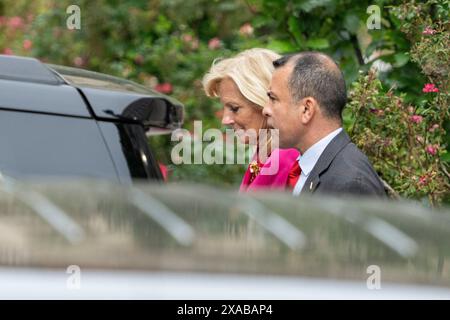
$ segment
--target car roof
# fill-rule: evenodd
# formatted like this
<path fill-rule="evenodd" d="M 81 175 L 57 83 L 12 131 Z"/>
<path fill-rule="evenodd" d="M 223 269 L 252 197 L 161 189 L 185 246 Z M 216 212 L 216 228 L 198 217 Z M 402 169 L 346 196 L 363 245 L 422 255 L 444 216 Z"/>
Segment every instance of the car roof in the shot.
<path fill-rule="evenodd" d="M 30 82 L 55 85 L 68 84 L 75 86 L 86 87 L 108 90 L 113 90 L 132 93 L 142 94 L 154 97 L 162 97 L 174 100 L 149 88 L 128 80 L 97 72 L 76 68 L 52 64 L 45 64 L 35 58 L 0 54 L 0 79 Z"/>
<path fill-rule="evenodd" d="M 20 81 L 31 82 L 55 85 L 63 84 L 64 80 L 48 68 L 37 59 L 25 57 L 5 55 L 0 55 L 0 79 Z"/>
<path fill-rule="evenodd" d="M 158 97 L 164 96 L 156 91 L 136 83 L 132 81 L 98 72 L 77 68 L 52 64 L 44 64 L 49 68 L 55 72 L 68 83 L 77 86 L 84 87 L 88 87 L 100 89 L 114 90 L 131 93 L 135 93 Z"/>
<path fill-rule="evenodd" d="M 151 89 L 128 80 L 92 71 L 51 64 L 45 64 L 34 58 L 4 55 L 0 55 L 0 79 L 7 92 L 1 97 L 0 106 L 11 109 L 86 117 L 90 117 L 91 113 L 98 119 L 103 120 L 134 122 L 142 122 L 144 126 L 163 129 L 166 134 L 175 128 L 180 128 L 184 120 L 184 105 L 174 98 L 157 92 Z M 62 99 L 66 104 L 61 104 Z"/>

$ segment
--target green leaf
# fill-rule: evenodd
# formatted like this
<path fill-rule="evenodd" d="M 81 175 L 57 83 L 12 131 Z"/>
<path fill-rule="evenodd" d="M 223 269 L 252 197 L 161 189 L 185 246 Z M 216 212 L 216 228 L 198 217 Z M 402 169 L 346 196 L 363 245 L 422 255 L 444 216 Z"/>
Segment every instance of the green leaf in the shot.
<path fill-rule="evenodd" d="M 332 1 L 330 0 L 308 0 L 298 5 L 298 7 L 299 8 L 307 13 L 318 7 L 329 5 Z"/>
<path fill-rule="evenodd" d="M 356 14 L 352 13 L 348 13 L 344 18 L 343 24 L 344 28 L 350 32 L 352 34 L 356 34 L 360 26 L 360 22 L 361 23 L 359 18 Z"/>
<path fill-rule="evenodd" d="M 448 152 L 446 153 L 441 156 L 441 160 L 445 162 L 449 162 L 450 164 L 450 152 Z"/>
<path fill-rule="evenodd" d="M 329 43 L 328 39 L 322 38 L 319 38 L 315 39 L 311 39 L 306 42 L 306 47 L 313 49 L 325 49 L 329 47 Z"/>
<path fill-rule="evenodd" d="M 302 34 L 301 33 L 301 27 L 298 18 L 294 16 L 290 16 L 288 20 L 288 28 L 289 32 L 293 35 L 295 39 L 297 44 L 301 47 L 304 42 L 304 38 Z"/>
<path fill-rule="evenodd" d="M 299 49 L 295 46 L 289 41 L 275 40 L 273 40 L 268 43 L 267 48 L 275 51 L 281 54 L 284 53 L 286 53 L 298 50 Z"/>
<path fill-rule="evenodd" d="M 397 67 L 401 67 L 408 63 L 408 62 L 410 59 L 409 55 L 401 52 L 394 55 L 394 66 Z"/>

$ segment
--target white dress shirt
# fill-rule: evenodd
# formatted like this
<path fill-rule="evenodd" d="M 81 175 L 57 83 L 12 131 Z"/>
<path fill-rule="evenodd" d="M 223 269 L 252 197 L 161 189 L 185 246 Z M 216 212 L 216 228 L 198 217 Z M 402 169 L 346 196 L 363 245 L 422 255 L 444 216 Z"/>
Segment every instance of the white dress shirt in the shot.
<path fill-rule="evenodd" d="M 295 186 L 293 191 L 293 195 L 298 196 L 300 193 L 310 173 L 316 164 L 319 158 L 327 146 L 331 141 L 335 137 L 342 131 L 342 128 L 338 128 L 317 142 L 312 146 L 303 154 L 298 157 L 297 160 L 301 169 L 301 173 L 299 178 Z"/>

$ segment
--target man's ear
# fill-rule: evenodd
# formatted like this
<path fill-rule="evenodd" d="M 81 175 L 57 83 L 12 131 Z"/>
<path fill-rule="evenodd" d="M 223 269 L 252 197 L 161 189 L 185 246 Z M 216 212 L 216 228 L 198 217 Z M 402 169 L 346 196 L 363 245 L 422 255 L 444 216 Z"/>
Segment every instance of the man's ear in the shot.
<path fill-rule="evenodd" d="M 301 100 L 300 105 L 301 103 L 300 112 L 300 118 L 301 122 L 305 125 L 309 123 L 313 118 L 318 111 L 318 104 L 316 100 L 312 97 L 306 97 Z"/>

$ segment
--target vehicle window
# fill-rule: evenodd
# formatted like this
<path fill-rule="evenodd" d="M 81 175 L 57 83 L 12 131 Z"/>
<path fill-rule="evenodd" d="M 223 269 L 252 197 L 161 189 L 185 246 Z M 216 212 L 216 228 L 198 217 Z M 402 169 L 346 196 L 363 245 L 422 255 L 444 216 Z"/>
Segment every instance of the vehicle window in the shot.
<path fill-rule="evenodd" d="M 117 181 L 118 177 L 113 163 L 103 140 L 96 122 L 92 119 L 47 115 L 32 113 L 0 110 L 0 172 L 18 178 L 31 178 L 43 176 L 84 177 L 100 178 Z"/>
<path fill-rule="evenodd" d="M 122 182 L 129 182 L 130 178 L 139 179 L 148 179 L 161 180 L 162 176 L 157 162 L 149 146 L 144 128 L 138 124 L 130 124 L 107 122 L 98 122 L 115 164 L 120 178 Z"/>

